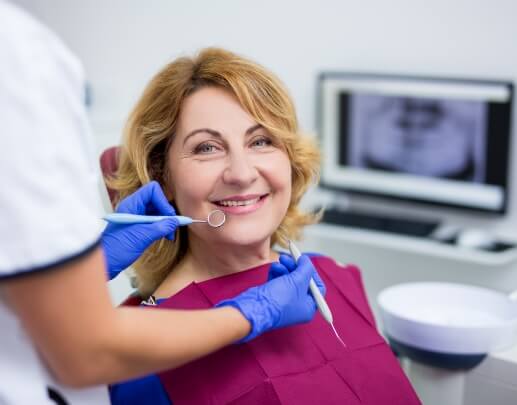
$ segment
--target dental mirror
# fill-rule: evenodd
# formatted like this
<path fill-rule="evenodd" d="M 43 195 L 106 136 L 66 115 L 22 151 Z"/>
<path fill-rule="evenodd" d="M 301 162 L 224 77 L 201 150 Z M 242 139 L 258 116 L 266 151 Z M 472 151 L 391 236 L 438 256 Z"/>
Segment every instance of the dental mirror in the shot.
<path fill-rule="evenodd" d="M 208 220 L 192 220 L 193 223 L 206 223 L 210 226 L 214 228 L 217 228 L 221 226 L 225 223 L 226 217 L 225 213 L 221 210 L 213 210 L 208 214 L 207 219 Z"/>

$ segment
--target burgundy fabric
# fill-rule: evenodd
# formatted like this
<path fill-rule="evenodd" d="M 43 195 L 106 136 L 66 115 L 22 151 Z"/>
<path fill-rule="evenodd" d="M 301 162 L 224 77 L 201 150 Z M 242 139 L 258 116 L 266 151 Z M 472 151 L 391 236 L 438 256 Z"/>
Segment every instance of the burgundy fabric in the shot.
<path fill-rule="evenodd" d="M 108 148 L 101 154 L 100 161 L 101 171 L 104 178 L 110 177 L 114 176 L 116 171 L 118 168 L 118 160 L 119 146 L 114 146 L 109 148 Z M 115 207 L 117 196 L 117 192 L 111 189 L 106 185 L 112 206 Z"/>
<path fill-rule="evenodd" d="M 122 306 L 140 306 L 142 302 L 142 299 L 140 295 L 134 293 L 130 295 L 119 305 Z"/>
<path fill-rule="evenodd" d="M 376 330 L 373 316 L 366 299 L 358 269 L 352 266 L 342 267 L 327 257 L 312 257 L 313 262 L 327 287 L 326 298 L 334 315 L 335 326 L 348 347 L 344 349 L 319 313 L 310 323 L 295 326 L 269 332 L 248 343 L 232 345 L 182 367 L 159 374 L 159 378 L 174 405 L 265 404 L 367 404 L 384 405 L 421 404 L 390 349 Z M 266 282 L 269 264 L 252 269 L 199 283 L 193 283 L 172 297 L 161 302 L 156 308 L 192 309 L 209 308 L 223 299 L 232 297 L 248 288 Z"/>

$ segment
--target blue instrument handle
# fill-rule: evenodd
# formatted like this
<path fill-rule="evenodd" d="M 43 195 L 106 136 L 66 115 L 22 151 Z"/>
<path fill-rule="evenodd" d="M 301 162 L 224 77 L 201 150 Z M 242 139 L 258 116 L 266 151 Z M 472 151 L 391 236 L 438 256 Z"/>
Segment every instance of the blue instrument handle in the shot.
<path fill-rule="evenodd" d="M 121 224 L 137 224 L 152 223 L 160 221 L 169 218 L 176 218 L 178 221 L 180 226 L 188 225 L 194 222 L 192 218 L 184 216 L 162 216 L 140 215 L 124 213 L 112 213 L 104 215 L 103 219 L 110 223 Z"/>

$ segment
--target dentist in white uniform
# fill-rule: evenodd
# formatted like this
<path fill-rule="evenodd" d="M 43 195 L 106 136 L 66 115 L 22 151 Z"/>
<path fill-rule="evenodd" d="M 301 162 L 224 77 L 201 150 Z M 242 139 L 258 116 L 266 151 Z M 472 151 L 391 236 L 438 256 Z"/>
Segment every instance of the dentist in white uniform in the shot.
<path fill-rule="evenodd" d="M 92 159 L 92 149 L 84 104 L 84 81 L 81 65 L 54 34 L 16 6 L 0 0 L 0 354 L 0 405 L 77 404 L 109 404 L 106 383 L 124 380 L 181 365 L 237 341 L 250 339 L 271 329 L 308 321 L 313 317 L 316 307 L 307 287 L 315 269 L 300 267 L 261 286 L 255 287 L 236 297 L 231 304 L 208 310 L 186 311 L 146 311 L 140 308 L 113 308 L 106 284 L 106 272 L 125 268 L 155 240 L 173 234 L 177 225 L 174 220 L 165 220 L 155 224 L 113 231 L 103 230 L 97 186 L 96 159 Z M 131 213 L 143 214 L 147 205 L 167 211 L 171 209 L 157 184 L 149 183 L 127 199 L 125 206 Z"/>

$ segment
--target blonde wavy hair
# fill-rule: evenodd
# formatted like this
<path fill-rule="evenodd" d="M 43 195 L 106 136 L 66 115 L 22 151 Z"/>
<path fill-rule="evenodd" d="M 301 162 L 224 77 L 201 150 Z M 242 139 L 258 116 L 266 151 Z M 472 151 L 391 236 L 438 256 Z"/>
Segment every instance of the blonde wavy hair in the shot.
<path fill-rule="evenodd" d="M 181 57 L 166 66 L 150 81 L 130 115 L 124 131 L 123 143 L 119 155 L 119 167 L 114 177 L 107 180 L 110 187 L 118 192 L 119 201 L 152 180 L 158 181 L 164 190 L 168 190 L 167 153 L 175 133 L 182 104 L 187 97 L 201 88 L 213 86 L 225 89 L 236 97 L 244 110 L 273 135 L 282 141 L 292 166 L 292 194 L 287 212 L 282 222 L 271 238 L 271 245 L 278 244 L 285 247 L 286 238 L 297 239 L 303 226 L 316 222 L 320 216 L 301 211 L 298 205 L 302 196 L 310 185 L 318 181 L 320 157 L 319 151 L 312 138 L 300 134 L 294 106 L 284 86 L 273 74 L 258 64 L 223 49 L 207 48 L 194 57 Z M 188 249 L 187 229 L 183 226 L 177 233 L 175 241 L 163 239 L 154 243 L 134 265 L 140 294 L 145 297 L 151 294 L 185 255 Z"/>

